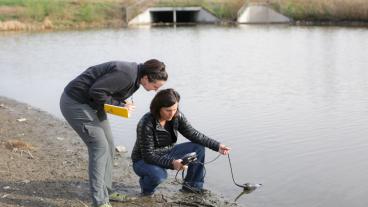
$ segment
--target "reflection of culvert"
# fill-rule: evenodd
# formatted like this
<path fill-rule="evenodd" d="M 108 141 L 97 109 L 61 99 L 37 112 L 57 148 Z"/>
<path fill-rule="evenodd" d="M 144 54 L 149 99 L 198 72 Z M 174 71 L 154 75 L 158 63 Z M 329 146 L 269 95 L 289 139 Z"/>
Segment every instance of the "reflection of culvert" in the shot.
<path fill-rule="evenodd" d="M 165 24 L 169 23 L 170 24 L 203 23 L 215 23 L 220 20 L 208 11 L 200 7 L 156 7 L 154 8 L 150 8 L 141 14 L 132 19 L 128 24 Z"/>

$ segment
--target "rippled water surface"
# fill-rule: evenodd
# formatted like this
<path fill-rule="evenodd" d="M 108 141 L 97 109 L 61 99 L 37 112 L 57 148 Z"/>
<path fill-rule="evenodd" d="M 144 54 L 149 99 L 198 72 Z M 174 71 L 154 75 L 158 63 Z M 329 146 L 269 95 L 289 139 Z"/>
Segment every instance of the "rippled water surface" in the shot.
<path fill-rule="evenodd" d="M 366 183 L 368 183 L 368 60 L 366 51 L 368 47 L 368 29 L 362 28 L 272 26 L 255 26 L 221 27 L 204 26 L 200 27 L 154 28 L 42 33 L 0 33 L 0 94 L 38 107 L 60 117 L 58 101 L 64 85 L 89 66 L 111 60 L 124 60 L 140 62 L 153 57 L 161 59 L 166 63 L 170 75 L 167 87 L 175 87 L 183 97 L 180 108 L 198 130 L 232 147 L 231 156 L 235 178 L 238 183 L 259 182 L 264 184 L 261 190 L 239 198 L 239 203 L 249 207 L 312 207 L 329 207 L 344 206 L 365 207 L 368 203 Z M 135 126 L 141 116 L 148 111 L 149 103 L 154 94 L 141 89 L 133 96 L 138 108 L 130 120 L 111 117 L 116 143 L 126 145 L 131 150 L 135 140 Z M 234 199 L 241 189 L 232 184 L 227 157 L 222 157 L 207 166 L 206 186 L 230 199 Z M 214 158 L 216 154 L 208 150 L 207 160 Z"/>

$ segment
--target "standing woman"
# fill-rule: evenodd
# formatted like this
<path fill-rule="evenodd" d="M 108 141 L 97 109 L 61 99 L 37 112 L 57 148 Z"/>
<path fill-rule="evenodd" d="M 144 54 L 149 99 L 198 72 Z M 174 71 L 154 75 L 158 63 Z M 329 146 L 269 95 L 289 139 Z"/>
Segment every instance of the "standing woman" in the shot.
<path fill-rule="evenodd" d="M 112 164 L 114 152 L 114 144 L 111 129 L 104 108 L 104 104 L 108 104 L 126 107 L 129 111 L 133 111 L 135 107 L 132 102 L 124 101 L 129 97 L 142 85 L 145 90 L 149 91 L 153 90 L 156 91 L 167 81 L 168 75 L 165 69 L 164 63 L 155 59 L 150 59 L 143 64 L 139 64 L 132 62 L 125 62 L 115 61 L 103 63 L 89 68 L 69 83 L 65 88 L 60 101 L 60 105 L 61 111 L 64 117 L 71 126 L 78 134 L 86 145 L 88 149 L 89 161 L 89 180 L 92 199 L 94 207 L 111 207 L 110 201 L 123 201 L 127 199 L 126 195 L 119 194 L 112 191 Z"/>
<path fill-rule="evenodd" d="M 151 102 L 150 111 L 143 116 L 137 126 L 137 139 L 132 153 L 133 167 L 134 171 L 140 178 L 139 182 L 141 187 L 142 195 L 147 196 L 154 194 L 156 187 L 167 178 L 167 173 L 165 169 L 180 170 L 186 167 L 181 163 L 181 159 L 186 153 L 196 152 L 197 156 L 197 162 L 189 164 L 187 173 L 182 187 L 182 191 L 187 192 L 192 192 L 203 193 L 204 173 L 204 169 L 203 165 L 205 158 L 205 146 L 224 155 L 229 154 L 230 148 L 209 137 L 194 129 L 184 115 L 178 110 L 179 106 L 180 96 L 174 89 L 166 89 L 158 92 Z M 178 137 L 178 132 L 191 142 L 176 144 Z"/>

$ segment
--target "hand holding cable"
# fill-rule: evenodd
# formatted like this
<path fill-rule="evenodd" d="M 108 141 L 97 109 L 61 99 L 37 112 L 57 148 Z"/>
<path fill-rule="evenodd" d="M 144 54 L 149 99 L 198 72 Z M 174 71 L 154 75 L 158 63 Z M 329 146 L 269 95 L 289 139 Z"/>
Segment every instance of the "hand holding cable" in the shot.
<path fill-rule="evenodd" d="M 173 160 L 172 163 L 174 167 L 174 169 L 178 171 L 185 170 L 189 167 L 187 165 L 183 165 L 182 163 L 182 159 L 176 159 L 178 160 Z"/>
<path fill-rule="evenodd" d="M 228 155 L 231 149 L 231 148 L 228 147 L 223 144 L 220 144 L 218 152 L 223 155 Z"/>

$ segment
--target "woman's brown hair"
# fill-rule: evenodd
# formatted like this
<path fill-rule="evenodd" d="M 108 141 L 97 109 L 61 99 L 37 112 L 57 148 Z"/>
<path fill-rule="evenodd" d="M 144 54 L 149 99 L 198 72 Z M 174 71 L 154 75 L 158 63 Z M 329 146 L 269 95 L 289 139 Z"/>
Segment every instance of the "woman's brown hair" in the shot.
<path fill-rule="evenodd" d="M 160 117 L 160 109 L 163 107 L 170 107 L 176 103 L 179 103 L 180 100 L 180 96 L 178 92 L 177 92 L 173 89 L 169 88 L 169 89 L 160 90 L 155 96 L 152 100 L 150 106 L 150 111 L 154 117 L 158 120 Z M 176 117 L 179 112 L 179 107 L 178 109 L 174 117 Z"/>
<path fill-rule="evenodd" d="M 151 59 L 144 62 L 144 64 L 142 66 L 141 73 L 141 77 L 145 76 L 146 75 L 149 81 L 150 82 L 154 82 L 158 80 L 160 80 L 167 81 L 168 77 L 168 75 L 165 68 L 166 68 L 165 64 L 162 62 L 156 59 Z"/>

